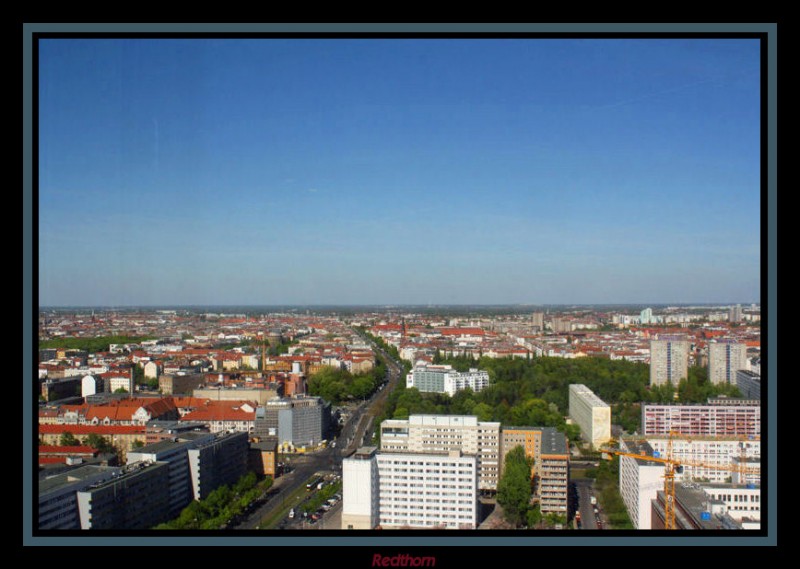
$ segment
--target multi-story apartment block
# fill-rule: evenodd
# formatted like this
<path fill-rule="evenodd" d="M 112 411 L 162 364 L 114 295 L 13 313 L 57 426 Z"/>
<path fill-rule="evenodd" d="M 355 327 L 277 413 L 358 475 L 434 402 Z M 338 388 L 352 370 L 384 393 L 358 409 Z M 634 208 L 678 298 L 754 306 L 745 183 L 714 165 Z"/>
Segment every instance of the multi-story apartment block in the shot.
<path fill-rule="evenodd" d="M 210 433 L 192 433 L 183 434 L 174 440 L 164 440 L 129 452 L 127 456 L 128 464 L 139 462 L 163 462 L 168 464 L 169 508 L 170 517 L 176 517 L 194 498 L 189 465 L 189 450 L 214 440 L 216 436 Z"/>
<path fill-rule="evenodd" d="M 735 372 L 735 383 L 744 398 L 758 400 L 761 400 L 761 377 L 759 373 L 742 369 Z"/>
<path fill-rule="evenodd" d="M 88 488 L 77 492 L 77 499 L 81 529 L 148 529 L 169 519 L 169 497 L 168 464 L 160 462 L 151 463 L 139 462 L 124 467 L 120 476 L 92 485 Z"/>
<path fill-rule="evenodd" d="M 459 391 L 469 388 L 477 393 L 489 385 L 489 373 L 472 367 L 468 372 L 457 372 L 449 365 L 421 364 L 417 365 L 407 374 L 406 383 L 407 388 L 415 387 L 421 392 L 447 393 L 452 396 Z"/>
<path fill-rule="evenodd" d="M 195 448 L 187 449 L 193 495 L 195 499 L 199 500 L 204 498 L 216 488 L 224 484 L 232 485 L 243 475 L 247 472 L 248 463 L 249 441 L 247 433 L 237 432 L 219 434 L 214 440 L 204 442 Z"/>
<path fill-rule="evenodd" d="M 569 389 L 569 417 L 580 427 L 582 436 L 596 448 L 609 441 L 611 437 L 611 408 L 583 384 L 570 384 Z"/>
<path fill-rule="evenodd" d="M 442 453 L 378 453 L 374 447 L 361 448 L 353 457 L 343 460 L 343 498 L 342 529 L 402 528 L 475 529 L 477 525 L 477 462 L 475 456 L 464 456 L 458 451 Z"/>
<path fill-rule="evenodd" d="M 545 513 L 566 513 L 568 508 L 569 460 L 568 442 L 564 434 L 551 427 L 511 427 L 502 428 L 501 445 L 501 465 L 504 465 L 506 455 L 517 446 L 522 446 L 526 454 L 533 462 L 531 473 L 536 482 L 536 494 L 539 499 L 541 511 Z"/>
<path fill-rule="evenodd" d="M 681 380 L 688 377 L 688 361 L 690 344 L 684 337 L 676 336 L 667 336 L 650 342 L 650 385 L 662 385 L 669 384 L 677 386 Z"/>
<path fill-rule="evenodd" d="M 672 432 L 687 436 L 716 436 L 761 437 L 761 406 L 756 404 L 726 404 L 723 400 L 709 405 L 696 404 L 678 405 L 642 404 L 642 419 L 641 423 L 642 433 L 645 437 L 656 435 L 668 435 Z"/>
<path fill-rule="evenodd" d="M 419 453 L 461 451 L 464 455 L 476 456 L 478 467 L 478 486 L 480 490 L 496 491 L 500 468 L 500 422 L 479 422 L 475 416 L 425 415 L 412 415 L 406 420 L 386 420 L 381 425 L 381 451 L 392 452 L 410 452 Z"/>
<path fill-rule="evenodd" d="M 86 465 L 39 481 L 38 492 L 38 528 L 44 530 L 81 529 L 77 500 L 77 492 L 119 476 L 122 469 L 118 467 L 110 467 L 95 465 Z"/>
<path fill-rule="evenodd" d="M 711 384 L 735 384 L 736 374 L 738 370 L 745 370 L 748 368 L 747 353 L 747 345 L 729 340 L 721 340 L 716 342 L 712 342 L 708 344 L 709 357 L 708 372 L 708 378 Z"/>
<path fill-rule="evenodd" d="M 672 458 L 683 465 L 683 478 L 721 483 L 731 481 L 735 478 L 743 483 L 760 484 L 760 441 L 740 438 L 705 437 L 678 438 L 672 437 Z M 654 452 L 659 452 L 661 456 L 666 456 L 670 437 L 657 437 L 649 436 L 645 438 Z"/>

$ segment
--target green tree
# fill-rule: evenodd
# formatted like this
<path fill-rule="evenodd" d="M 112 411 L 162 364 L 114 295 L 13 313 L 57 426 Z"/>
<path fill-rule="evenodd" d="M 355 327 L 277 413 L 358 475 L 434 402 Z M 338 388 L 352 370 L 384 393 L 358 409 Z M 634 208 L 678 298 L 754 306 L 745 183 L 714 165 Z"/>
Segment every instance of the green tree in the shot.
<path fill-rule="evenodd" d="M 132 443 L 132 448 L 136 449 L 141 448 L 146 445 L 145 444 L 143 441 L 142 441 L 138 439 Z"/>
<path fill-rule="evenodd" d="M 91 433 L 85 440 L 85 444 L 94 448 L 104 453 L 109 452 L 114 452 L 115 450 L 112 444 L 104 437 L 95 433 Z"/>
<path fill-rule="evenodd" d="M 527 524 L 529 528 L 537 527 L 542 521 L 542 516 L 539 503 L 528 510 L 526 516 Z"/>
<path fill-rule="evenodd" d="M 526 455 L 522 446 L 517 446 L 506 455 L 503 474 L 498 484 L 497 493 L 497 502 L 503 507 L 505 519 L 516 526 L 521 525 L 526 519 L 531 497 L 531 463 Z"/>
<path fill-rule="evenodd" d="M 114 393 L 128 393 L 128 390 L 123 387 L 120 387 L 115 390 L 114 389 Z"/>
<path fill-rule="evenodd" d="M 59 442 L 60 446 L 77 446 L 81 444 L 79 440 L 69 431 L 62 432 Z"/>

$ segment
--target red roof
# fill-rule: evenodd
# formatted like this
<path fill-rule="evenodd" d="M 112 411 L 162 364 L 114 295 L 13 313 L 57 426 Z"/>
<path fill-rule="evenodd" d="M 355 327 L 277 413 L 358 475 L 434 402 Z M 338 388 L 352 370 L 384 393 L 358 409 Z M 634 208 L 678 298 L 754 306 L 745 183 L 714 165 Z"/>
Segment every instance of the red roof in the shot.
<path fill-rule="evenodd" d="M 98 452 L 93 447 L 84 445 L 67 446 L 45 445 L 38 445 L 38 452 L 40 455 L 45 454 L 95 454 Z"/>
<path fill-rule="evenodd" d="M 66 432 L 70 432 L 74 435 L 86 435 L 94 433 L 102 435 L 124 435 L 143 434 L 147 431 L 144 426 L 134 425 L 63 425 L 41 424 L 38 426 L 40 434 L 62 434 Z"/>
<path fill-rule="evenodd" d="M 459 328 L 441 328 L 440 331 L 442 335 L 483 335 L 486 333 L 480 328 L 469 327 Z"/>

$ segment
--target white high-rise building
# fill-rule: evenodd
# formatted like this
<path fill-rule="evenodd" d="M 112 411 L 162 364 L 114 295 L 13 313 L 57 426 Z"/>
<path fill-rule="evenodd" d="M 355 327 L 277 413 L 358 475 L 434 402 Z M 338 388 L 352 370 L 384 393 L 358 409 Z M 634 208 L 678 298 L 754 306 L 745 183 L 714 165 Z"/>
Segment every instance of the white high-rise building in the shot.
<path fill-rule="evenodd" d="M 449 365 L 436 365 L 420 362 L 407 374 L 406 383 L 407 388 L 415 387 L 421 392 L 447 393 L 452 396 L 459 391 L 469 388 L 475 392 L 479 392 L 489 385 L 489 373 L 473 368 L 466 372 L 458 372 Z"/>
<path fill-rule="evenodd" d="M 717 483 L 723 483 L 735 478 L 743 483 L 760 484 L 760 440 L 739 440 L 719 437 L 691 438 L 672 438 L 672 456 L 674 460 L 682 462 L 684 479 L 704 480 Z M 663 456 L 667 455 L 669 437 L 647 437 L 647 441 L 652 449 Z M 737 472 L 737 468 L 745 469 L 745 472 Z"/>
<path fill-rule="evenodd" d="M 748 369 L 747 353 L 747 347 L 745 344 L 736 342 L 731 340 L 723 340 L 716 342 L 712 342 L 708 344 L 709 354 L 708 379 L 713 384 L 735 384 L 736 372 L 740 370 L 744 370 Z"/>
<path fill-rule="evenodd" d="M 386 420 L 381 423 L 381 451 L 396 452 L 417 452 L 421 453 L 459 451 L 466 455 L 475 456 L 478 462 L 478 481 L 480 490 L 496 490 L 500 468 L 500 422 L 479 422 L 475 416 L 428 415 L 412 415 L 406 420 Z"/>
<path fill-rule="evenodd" d="M 580 427 L 583 438 L 597 448 L 611 439 L 611 413 L 610 406 L 604 402 L 583 384 L 570 384 L 569 389 L 569 416 Z"/>
<path fill-rule="evenodd" d="M 650 385 L 661 385 L 670 384 L 677 387 L 681 379 L 688 378 L 688 363 L 690 344 L 684 337 L 673 336 L 650 341 Z"/>
<path fill-rule="evenodd" d="M 664 489 L 664 478 L 665 468 L 663 464 L 625 456 L 620 456 L 619 463 L 619 477 L 620 493 L 632 523 L 636 529 L 651 529 L 651 500 L 656 499 L 657 492 Z M 620 440 L 620 449 L 628 453 L 637 454 L 653 455 L 653 448 L 646 442 Z"/>
<path fill-rule="evenodd" d="M 354 456 L 343 461 L 343 496 L 342 529 L 406 528 L 475 529 L 478 523 L 477 498 L 477 462 L 475 456 L 463 456 L 458 450 L 447 453 L 378 453 L 374 447 L 358 449 Z"/>

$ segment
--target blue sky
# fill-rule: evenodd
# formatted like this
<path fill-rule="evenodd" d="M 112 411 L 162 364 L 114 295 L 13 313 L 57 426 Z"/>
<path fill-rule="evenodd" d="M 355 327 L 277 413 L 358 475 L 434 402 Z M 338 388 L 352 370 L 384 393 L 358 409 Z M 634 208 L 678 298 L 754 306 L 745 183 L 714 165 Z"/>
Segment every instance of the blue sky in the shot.
<path fill-rule="evenodd" d="M 40 42 L 39 95 L 39 287 L 40 305 L 558 303 L 760 302 L 759 43 L 755 40 L 450 40 L 282 40 L 99 40 L 47 39 Z"/>

